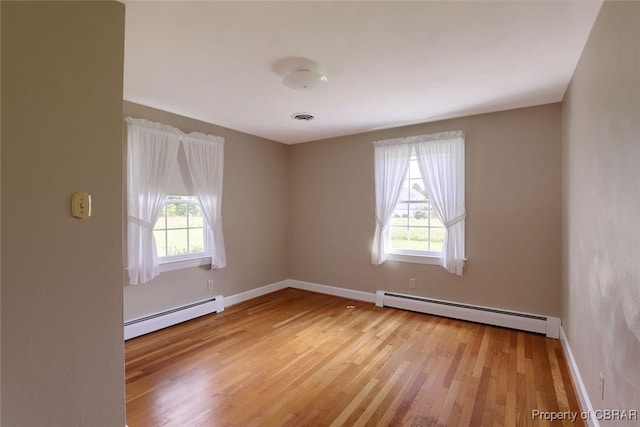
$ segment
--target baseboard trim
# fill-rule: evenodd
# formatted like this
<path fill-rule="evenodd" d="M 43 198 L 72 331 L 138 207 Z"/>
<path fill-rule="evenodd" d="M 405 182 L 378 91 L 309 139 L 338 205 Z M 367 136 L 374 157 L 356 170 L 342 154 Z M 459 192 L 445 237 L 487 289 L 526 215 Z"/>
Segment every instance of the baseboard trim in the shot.
<path fill-rule="evenodd" d="M 372 293 L 324 285 L 315 283 L 296 280 L 289 280 L 289 287 L 304 290 L 325 294 L 356 300 L 374 303 L 376 302 L 376 294 Z"/>
<path fill-rule="evenodd" d="M 180 313 L 172 313 L 168 316 L 163 316 L 153 320 L 152 325 L 147 325 L 137 324 L 135 321 L 129 321 L 124 323 L 136 323 L 134 324 L 125 325 L 125 340 L 131 338 L 183 322 L 199 316 L 216 312 L 222 312 L 225 308 L 274 292 L 284 289 L 288 287 L 350 299 L 372 303 L 379 305 L 379 294 L 325 285 L 311 282 L 289 279 L 280 281 L 226 297 L 220 295 L 215 298 L 215 307 L 207 310 L 203 306 L 196 314 L 189 317 Z M 565 353 L 570 350 L 565 336 L 563 343 L 563 348 L 565 348 Z M 575 362 L 573 362 L 572 369 L 572 373 L 574 372 Z M 155 317 L 155 315 L 149 317 Z"/>
<path fill-rule="evenodd" d="M 594 409 L 583 381 L 581 374 L 577 365 L 567 337 L 562 326 L 560 328 L 560 339 L 562 346 L 570 371 L 574 386 L 576 389 L 580 403 L 582 412 L 590 414 L 594 414 Z M 599 423 L 596 417 L 590 416 L 586 422 L 591 427 L 600 427 Z"/>
<path fill-rule="evenodd" d="M 558 339 L 561 320 L 556 317 L 509 310 L 492 307 L 463 303 L 432 298 L 386 291 L 376 291 L 376 306 L 396 308 L 455 319 L 503 327 L 544 334 L 549 338 Z"/>
<path fill-rule="evenodd" d="M 224 298 L 225 308 L 230 306 L 235 305 L 248 300 L 261 296 L 289 287 L 289 280 L 285 280 L 270 284 L 257 288 L 226 297 Z"/>
<path fill-rule="evenodd" d="M 220 295 L 209 299 L 198 301 L 161 312 L 154 313 L 143 317 L 129 320 L 124 323 L 124 337 L 125 341 L 143 335 L 172 326 L 206 315 L 213 313 L 218 313 L 224 310 L 224 298 Z"/>

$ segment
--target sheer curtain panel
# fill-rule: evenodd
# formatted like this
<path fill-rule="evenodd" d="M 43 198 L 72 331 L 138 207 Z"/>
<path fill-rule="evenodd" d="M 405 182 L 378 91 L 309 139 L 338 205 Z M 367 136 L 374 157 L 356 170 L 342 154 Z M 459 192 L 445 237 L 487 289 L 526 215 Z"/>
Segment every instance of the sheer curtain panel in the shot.
<path fill-rule="evenodd" d="M 175 128 L 141 119 L 127 118 L 128 137 L 127 152 L 127 221 L 128 232 L 127 239 L 127 264 L 130 284 L 134 285 L 147 282 L 159 274 L 159 265 L 153 229 L 166 198 L 165 188 L 177 171 L 177 164 L 176 160 L 182 132 Z"/>
<path fill-rule="evenodd" d="M 205 245 L 212 252 L 211 269 L 226 267 L 226 258 L 223 234 L 221 208 L 223 176 L 224 138 L 217 137 L 194 132 L 188 135 L 183 136 L 182 140 L 187 162 L 195 193 L 199 200 L 208 228 L 205 234 Z"/>
<path fill-rule="evenodd" d="M 374 141 L 375 185 L 375 213 L 376 225 L 372 250 L 372 264 L 378 265 L 386 261 L 386 248 L 390 221 L 398 201 L 409 164 L 412 146 L 399 140 Z"/>
<path fill-rule="evenodd" d="M 450 272 L 455 274 L 462 275 L 465 257 L 465 151 L 464 134 L 460 131 L 455 131 L 423 136 L 416 141 L 414 145 L 420 171 L 424 181 L 428 197 L 436 214 L 445 227 L 445 235 L 441 261 L 442 266 Z"/>

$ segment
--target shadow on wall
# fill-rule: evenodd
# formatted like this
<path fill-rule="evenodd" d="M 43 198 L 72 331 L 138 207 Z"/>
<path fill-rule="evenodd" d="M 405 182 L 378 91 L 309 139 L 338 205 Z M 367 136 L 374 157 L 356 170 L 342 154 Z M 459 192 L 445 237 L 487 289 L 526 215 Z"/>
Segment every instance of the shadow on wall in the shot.
<path fill-rule="evenodd" d="M 627 257 L 618 257 L 610 253 L 611 246 L 601 244 L 596 240 L 608 238 L 604 227 L 596 227 L 599 235 L 590 242 L 593 246 L 593 254 L 588 274 L 590 307 L 600 320 L 596 325 L 597 333 L 603 340 L 607 373 L 615 373 L 615 375 L 605 375 L 612 380 L 611 388 L 618 390 L 619 402 L 623 407 L 629 408 L 640 399 L 640 370 L 637 365 L 640 360 L 640 290 L 638 277 L 619 277 L 614 273 L 629 270 L 617 265 L 611 258 L 620 262 Z"/>

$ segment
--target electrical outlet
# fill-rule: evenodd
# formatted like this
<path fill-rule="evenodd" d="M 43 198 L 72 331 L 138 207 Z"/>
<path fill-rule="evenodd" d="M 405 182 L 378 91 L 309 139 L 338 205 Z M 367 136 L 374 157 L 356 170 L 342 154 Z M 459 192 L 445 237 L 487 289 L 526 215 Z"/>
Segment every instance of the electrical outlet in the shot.
<path fill-rule="evenodd" d="M 410 278 L 409 281 L 409 287 L 411 288 L 415 288 L 416 286 L 416 279 L 414 278 Z"/>
<path fill-rule="evenodd" d="M 212 280 L 208 280 L 208 289 L 209 291 L 213 291 L 214 287 L 214 281 Z"/>
<path fill-rule="evenodd" d="M 601 400 L 604 400 L 604 388 L 605 386 L 604 381 L 604 377 L 602 373 L 600 371 L 599 376 L 599 384 L 598 388 L 600 391 L 601 396 Z"/>

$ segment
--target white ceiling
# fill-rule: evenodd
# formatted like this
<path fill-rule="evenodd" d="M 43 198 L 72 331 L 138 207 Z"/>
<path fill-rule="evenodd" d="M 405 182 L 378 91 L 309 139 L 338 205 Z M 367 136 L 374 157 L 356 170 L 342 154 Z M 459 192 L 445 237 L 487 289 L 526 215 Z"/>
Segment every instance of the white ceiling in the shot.
<path fill-rule="evenodd" d="M 555 1 L 472 1 L 468 2 L 448 1 L 366 1 L 192 2 L 126 1 L 124 99 L 288 144 L 442 119 L 561 101 L 599 10 L 602 1 Z M 282 85 L 282 79 L 298 57 L 316 62 L 329 79 L 322 89 L 298 92 Z M 311 113 L 317 118 L 308 122 L 295 121 L 289 116 L 301 112 Z"/>

